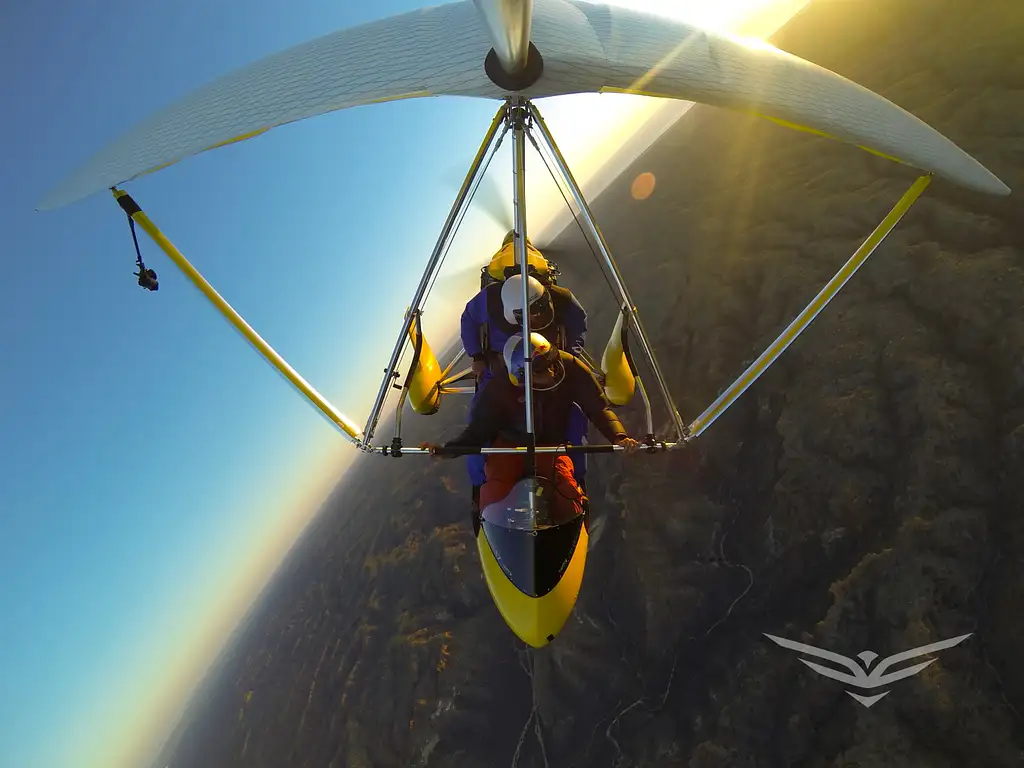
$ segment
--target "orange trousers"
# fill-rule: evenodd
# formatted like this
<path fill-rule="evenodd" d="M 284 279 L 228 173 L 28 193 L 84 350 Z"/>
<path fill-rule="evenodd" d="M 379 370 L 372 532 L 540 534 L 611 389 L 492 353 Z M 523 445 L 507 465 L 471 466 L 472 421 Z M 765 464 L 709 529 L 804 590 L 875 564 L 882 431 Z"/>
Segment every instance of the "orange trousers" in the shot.
<path fill-rule="evenodd" d="M 537 453 L 535 457 L 536 476 L 551 479 L 557 492 L 555 496 L 556 516 L 562 520 L 582 513 L 583 492 L 575 480 L 572 459 L 566 455 Z M 517 454 L 488 454 L 485 463 L 485 481 L 480 490 L 480 509 L 505 498 L 515 484 L 525 476 L 525 456 Z M 496 440 L 492 447 L 514 447 L 512 443 Z"/>

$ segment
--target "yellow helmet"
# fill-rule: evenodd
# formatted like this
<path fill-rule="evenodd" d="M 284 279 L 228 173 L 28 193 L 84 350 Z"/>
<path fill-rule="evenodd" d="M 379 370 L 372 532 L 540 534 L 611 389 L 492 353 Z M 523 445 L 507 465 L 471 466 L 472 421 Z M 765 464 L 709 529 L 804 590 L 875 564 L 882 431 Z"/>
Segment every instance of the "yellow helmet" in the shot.
<path fill-rule="evenodd" d="M 515 230 L 509 230 L 503 240 L 502 245 L 503 248 L 514 240 Z M 526 242 L 528 247 L 532 247 L 531 241 L 527 235 Z"/>

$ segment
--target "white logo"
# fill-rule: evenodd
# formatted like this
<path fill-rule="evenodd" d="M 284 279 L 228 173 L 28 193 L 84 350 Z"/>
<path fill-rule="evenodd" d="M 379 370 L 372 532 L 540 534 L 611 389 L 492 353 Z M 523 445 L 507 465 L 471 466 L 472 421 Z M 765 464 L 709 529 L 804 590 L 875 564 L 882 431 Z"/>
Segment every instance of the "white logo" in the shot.
<path fill-rule="evenodd" d="M 895 654 L 880 661 L 868 675 L 868 670 L 878 654 L 866 650 L 857 655 L 863 666 L 852 659 L 839 654 L 812 646 L 764 633 L 770 639 L 780 646 L 831 661 L 851 670 L 850 674 L 800 658 L 801 662 L 820 674 L 862 689 L 874 689 L 916 674 L 934 662 L 935 658 L 884 675 L 884 672 L 894 665 L 930 653 L 954 647 L 974 633 L 969 633 Z M 845 691 L 866 707 L 870 707 L 890 692 L 888 691 L 872 696 L 863 696 L 849 691 Z"/>

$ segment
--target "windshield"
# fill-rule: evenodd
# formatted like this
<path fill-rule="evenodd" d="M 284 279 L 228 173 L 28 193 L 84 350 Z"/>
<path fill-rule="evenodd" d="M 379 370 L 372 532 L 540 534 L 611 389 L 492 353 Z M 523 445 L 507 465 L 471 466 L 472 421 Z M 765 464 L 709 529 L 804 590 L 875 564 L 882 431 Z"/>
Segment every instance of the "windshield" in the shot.
<path fill-rule="evenodd" d="M 572 559 L 583 528 L 583 516 L 575 505 L 550 503 L 557 490 L 550 481 L 538 478 L 525 478 L 516 484 L 504 500 L 486 506 L 482 512 L 482 529 L 496 561 L 509 579 L 521 592 L 532 597 L 541 597 L 555 588 Z"/>
<path fill-rule="evenodd" d="M 486 506 L 481 514 L 483 520 L 493 525 L 510 530 L 527 531 L 538 531 L 559 526 L 571 522 L 580 516 L 579 508 L 574 505 L 553 503 L 557 490 L 549 480 L 543 478 L 531 477 L 520 480 L 503 500 Z"/>

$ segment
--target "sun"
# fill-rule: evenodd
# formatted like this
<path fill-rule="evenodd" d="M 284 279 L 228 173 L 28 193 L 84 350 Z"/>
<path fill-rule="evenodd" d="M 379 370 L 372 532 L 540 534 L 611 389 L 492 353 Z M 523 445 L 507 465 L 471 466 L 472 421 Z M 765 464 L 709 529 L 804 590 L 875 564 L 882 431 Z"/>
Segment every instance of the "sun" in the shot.
<path fill-rule="evenodd" d="M 761 13 L 772 6 L 778 4 L 778 0 L 609 0 L 609 4 L 658 15 L 675 20 L 722 31 L 734 31 L 736 26 L 752 15 Z"/>
<path fill-rule="evenodd" d="M 679 102 L 631 94 L 609 93 L 584 93 L 543 100 L 539 106 L 576 178 L 588 195 L 599 194 L 600 189 L 589 185 L 613 156 L 625 157 L 634 147 L 637 155 L 643 148 L 633 140 L 647 124 L 681 114 Z M 809 0 L 606 0 L 609 4 L 728 34 L 747 45 L 756 45 L 806 4 Z M 545 175 L 527 172 L 527 182 L 531 204 L 531 226 L 542 232 L 550 225 L 561 225 L 558 216 L 564 213 L 560 193 Z M 631 191 L 636 200 L 642 200 L 654 193 L 654 177 L 642 177 Z"/>

